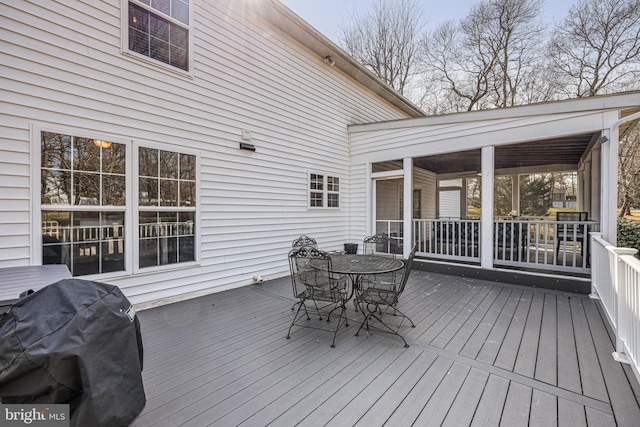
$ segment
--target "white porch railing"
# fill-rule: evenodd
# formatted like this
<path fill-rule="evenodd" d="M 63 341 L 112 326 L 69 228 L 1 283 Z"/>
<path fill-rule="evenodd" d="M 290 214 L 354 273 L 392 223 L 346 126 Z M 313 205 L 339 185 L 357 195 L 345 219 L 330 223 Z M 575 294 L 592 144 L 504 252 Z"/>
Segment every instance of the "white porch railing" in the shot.
<path fill-rule="evenodd" d="M 616 352 L 612 354 L 617 361 L 630 364 L 636 377 L 640 382 L 640 261 L 634 256 L 638 250 L 627 248 L 618 248 L 603 240 L 600 233 L 592 233 L 591 237 L 594 261 L 592 268 L 592 297 L 599 298 L 616 337 Z"/>
<path fill-rule="evenodd" d="M 469 262 L 480 262 L 480 220 L 421 219 L 413 220 L 414 231 L 413 231 L 414 243 L 418 244 L 418 254 L 446 260 L 454 260 Z"/>
<path fill-rule="evenodd" d="M 494 265 L 520 267 L 534 269 L 588 274 L 590 270 L 590 254 L 588 231 L 598 231 L 599 224 L 591 221 L 559 221 L 535 219 L 500 219 L 494 221 L 493 227 L 494 233 L 492 244 Z M 419 219 L 413 221 L 413 237 L 418 246 L 418 255 L 439 259 L 476 263 L 480 263 L 481 223 L 480 219 Z"/>

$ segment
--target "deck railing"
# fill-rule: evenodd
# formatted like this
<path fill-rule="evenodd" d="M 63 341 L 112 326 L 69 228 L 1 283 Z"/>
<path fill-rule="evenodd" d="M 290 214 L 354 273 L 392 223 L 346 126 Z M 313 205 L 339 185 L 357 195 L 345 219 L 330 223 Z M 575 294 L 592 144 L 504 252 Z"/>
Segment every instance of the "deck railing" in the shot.
<path fill-rule="evenodd" d="M 612 355 L 618 361 L 630 364 L 637 380 L 640 381 L 640 261 L 634 256 L 638 250 L 627 248 L 618 248 L 603 240 L 600 233 L 591 233 L 591 243 L 593 254 L 593 262 L 591 279 L 592 285 L 592 297 L 600 299 L 607 317 L 616 337 L 616 352 Z"/>
<path fill-rule="evenodd" d="M 599 224 L 592 221 L 563 221 L 537 219 L 502 219 L 494 220 L 492 245 L 494 266 L 502 266 L 588 274 L 590 270 L 590 259 L 588 231 L 598 231 Z M 414 242 L 418 244 L 418 255 L 445 260 L 480 263 L 481 233 L 481 221 L 477 219 L 419 219 L 413 221 L 413 232 Z"/>
<path fill-rule="evenodd" d="M 418 254 L 446 260 L 456 260 L 468 262 L 480 262 L 480 220 L 436 219 L 420 219 L 413 221 L 414 228 L 413 232 L 414 242 L 418 244 Z"/>

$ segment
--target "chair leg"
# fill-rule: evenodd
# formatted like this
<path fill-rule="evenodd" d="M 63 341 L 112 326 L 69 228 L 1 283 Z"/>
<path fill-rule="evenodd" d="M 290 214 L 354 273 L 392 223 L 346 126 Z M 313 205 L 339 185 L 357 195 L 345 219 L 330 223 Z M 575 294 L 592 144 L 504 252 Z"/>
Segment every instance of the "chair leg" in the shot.
<path fill-rule="evenodd" d="M 346 319 L 345 308 L 344 302 L 340 307 L 341 307 L 340 315 L 338 323 L 334 332 L 333 340 L 331 346 L 333 348 L 335 348 L 335 340 L 342 321 L 342 318 L 345 317 L 345 321 L 348 322 Z M 346 326 L 348 326 L 348 323 L 346 323 Z"/>
<path fill-rule="evenodd" d="M 371 310 L 367 308 L 368 313 L 354 336 L 359 336 L 359 332 L 364 326 L 366 330 L 369 330 L 369 320 L 372 318 L 378 321 L 387 330 L 380 330 L 380 332 L 390 333 L 399 337 L 403 340 L 406 348 L 410 347 L 409 346 L 404 337 L 399 333 L 388 325 L 379 317 L 375 314 L 378 312 L 382 313 L 379 305 L 375 304 L 375 308 Z M 395 307 L 393 307 L 396 313 L 398 313 L 404 318 L 408 319 L 414 329 L 415 325 L 410 318 L 403 313 Z M 361 307 L 362 312 L 364 313 L 364 307 Z"/>
<path fill-rule="evenodd" d="M 290 339 L 290 333 L 292 328 L 295 324 L 299 317 L 301 309 L 304 307 L 306 316 L 307 316 L 307 320 L 311 320 L 310 319 L 308 312 L 304 303 L 304 301 L 299 301 L 299 306 L 290 326 L 286 337 L 288 339 Z"/>

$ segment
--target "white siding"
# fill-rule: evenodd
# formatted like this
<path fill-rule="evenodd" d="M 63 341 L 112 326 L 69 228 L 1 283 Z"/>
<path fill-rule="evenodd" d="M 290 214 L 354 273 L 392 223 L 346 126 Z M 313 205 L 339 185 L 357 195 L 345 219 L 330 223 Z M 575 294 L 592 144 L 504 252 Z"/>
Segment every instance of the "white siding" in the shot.
<path fill-rule="evenodd" d="M 437 191 L 436 174 L 430 171 L 427 171 L 423 169 L 414 167 L 413 174 L 413 189 L 421 189 L 421 218 L 436 218 L 436 197 Z"/>
<path fill-rule="evenodd" d="M 195 1 L 194 79 L 190 79 L 120 53 L 120 0 L 102 2 L 8 2 L 0 4 L 0 70 L 3 90 L 0 117 L 0 267 L 41 263 L 31 257 L 32 245 L 39 245 L 39 224 L 31 224 L 31 197 L 39 198 L 38 164 L 32 164 L 30 124 L 46 128 L 76 130 L 118 140 L 157 144 L 178 150 L 183 147 L 200 152 L 201 266 L 119 277 L 104 280 L 119 285 L 134 302 L 146 302 L 192 292 L 199 293 L 250 283 L 254 272 L 268 278 L 288 273 L 286 257 L 292 239 L 304 233 L 317 238 L 322 249 L 336 249 L 351 238 L 350 211 L 362 216 L 365 203 L 361 176 L 351 182 L 347 125 L 398 119 L 406 116 L 337 69 L 324 65 L 321 58 L 261 19 L 251 9 L 251 2 Z M 341 209 L 307 209 L 307 174 L 310 169 L 341 177 Z M 256 153 L 238 150 L 242 129 L 250 129 Z"/>

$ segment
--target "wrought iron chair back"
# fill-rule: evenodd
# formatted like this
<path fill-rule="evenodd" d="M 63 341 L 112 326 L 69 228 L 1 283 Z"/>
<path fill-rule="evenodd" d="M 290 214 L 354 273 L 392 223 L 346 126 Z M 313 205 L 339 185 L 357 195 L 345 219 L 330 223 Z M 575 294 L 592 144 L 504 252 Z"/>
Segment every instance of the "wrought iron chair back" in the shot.
<path fill-rule="evenodd" d="M 363 281 L 361 288 L 357 290 L 356 300 L 359 304 L 361 310 L 366 316 L 356 335 L 357 336 L 363 327 L 367 330 L 375 330 L 381 332 L 390 333 L 399 336 L 403 341 L 406 347 L 410 347 L 405 339 L 399 332 L 405 319 L 409 321 L 412 327 L 416 327 L 411 319 L 399 310 L 397 308 L 397 303 L 407 284 L 417 248 L 415 244 L 409 256 L 404 262 L 405 263 L 402 275 L 397 274 L 398 281 L 393 282 L 370 280 Z M 389 321 L 383 320 L 392 315 L 394 317 L 400 315 L 402 319 L 399 325 L 392 326 Z M 371 327 L 372 320 L 376 320 L 380 326 L 380 328 Z M 387 311 L 387 309 L 393 309 L 393 311 Z"/>
<path fill-rule="evenodd" d="M 287 336 L 289 340 L 292 327 L 297 326 L 334 332 L 332 346 L 335 347 L 335 338 L 340 327 L 343 323 L 348 327 L 348 321 L 345 314 L 345 305 L 348 298 L 347 282 L 346 277 L 335 278 L 332 272 L 331 258 L 327 253 L 311 246 L 304 246 L 292 249 L 289 253 L 289 262 L 294 296 L 298 299 L 298 309 L 292 321 Z M 321 316 L 325 315 L 329 323 L 336 310 L 339 310 L 338 321 L 334 328 L 322 327 L 316 323 L 309 323 L 310 318 L 309 311 L 318 315 L 319 320 L 323 320 Z M 306 304 L 312 302 L 312 307 Z"/>
<path fill-rule="evenodd" d="M 380 233 L 374 235 L 365 237 L 363 241 L 363 254 L 368 255 L 378 254 L 383 253 L 392 255 L 395 259 L 396 255 L 396 243 L 394 239 L 385 233 Z"/>
<path fill-rule="evenodd" d="M 295 248 L 305 246 L 311 246 L 316 248 L 317 249 L 318 248 L 316 240 L 313 238 L 309 237 L 305 235 L 302 235 L 296 239 L 292 242 L 292 248 Z"/>

